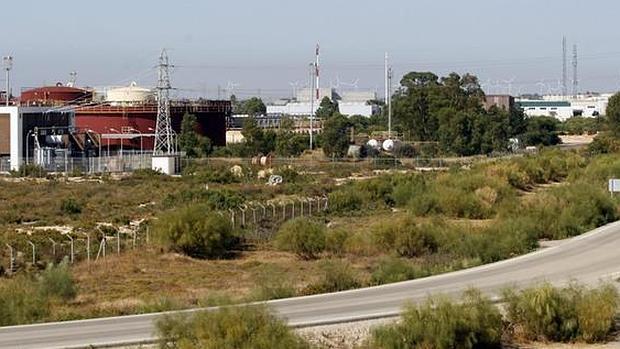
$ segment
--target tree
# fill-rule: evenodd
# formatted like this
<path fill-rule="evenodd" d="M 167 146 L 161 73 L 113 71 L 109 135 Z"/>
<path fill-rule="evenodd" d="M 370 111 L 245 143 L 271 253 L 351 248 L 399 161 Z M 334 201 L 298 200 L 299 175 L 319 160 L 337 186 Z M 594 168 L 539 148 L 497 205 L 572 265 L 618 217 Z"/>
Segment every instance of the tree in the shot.
<path fill-rule="evenodd" d="M 337 102 L 333 102 L 329 97 L 324 97 L 321 102 L 319 107 L 316 112 L 316 117 L 321 119 L 325 119 L 330 117 L 336 113 L 338 112 L 338 106 Z"/>
<path fill-rule="evenodd" d="M 259 97 L 253 97 L 240 103 L 237 112 L 239 114 L 246 114 L 252 116 L 262 115 L 266 113 L 266 107 L 264 103 Z"/>
<path fill-rule="evenodd" d="M 608 104 L 606 112 L 608 126 L 613 136 L 620 139 L 620 93 L 617 93 L 611 97 Z"/>
<path fill-rule="evenodd" d="M 199 140 L 196 132 L 197 118 L 192 114 L 186 113 L 183 117 L 181 125 L 181 130 L 178 141 L 180 150 L 185 152 L 188 157 L 197 157 L 197 148 L 199 144 Z"/>
<path fill-rule="evenodd" d="M 558 123 L 559 123 L 556 118 L 544 116 L 540 116 L 536 117 L 531 117 L 527 119 L 526 131 L 522 136 L 523 142 L 528 146 L 547 146 L 560 144 L 561 141 L 557 133 Z"/>
<path fill-rule="evenodd" d="M 326 156 L 336 158 L 340 158 L 345 156 L 348 150 L 349 144 L 348 130 L 350 126 L 348 119 L 344 116 L 338 113 L 336 113 L 325 121 L 323 125 L 322 142 L 322 147 Z"/>
<path fill-rule="evenodd" d="M 192 114 L 186 113 L 182 119 L 181 130 L 178 141 L 180 150 L 185 152 L 188 157 L 208 156 L 212 150 L 212 144 L 209 138 L 201 135 L 196 132 L 197 126 L 197 118 Z"/>

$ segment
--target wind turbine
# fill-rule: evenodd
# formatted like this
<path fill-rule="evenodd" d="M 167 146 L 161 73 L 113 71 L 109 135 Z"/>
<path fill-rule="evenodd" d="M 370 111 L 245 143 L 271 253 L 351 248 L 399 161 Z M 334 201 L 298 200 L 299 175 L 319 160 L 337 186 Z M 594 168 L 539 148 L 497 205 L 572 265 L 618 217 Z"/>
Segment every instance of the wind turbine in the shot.
<path fill-rule="evenodd" d="M 229 99 L 233 94 L 234 96 L 234 92 L 235 88 L 241 86 L 239 83 L 236 83 L 232 81 L 228 81 L 226 89 L 229 95 Z"/>
<path fill-rule="evenodd" d="M 343 85 L 345 86 L 348 86 L 356 90 L 358 89 L 359 78 L 358 78 L 349 83 L 338 83 Z"/>
<path fill-rule="evenodd" d="M 504 83 L 507 88 L 507 93 L 508 95 L 512 95 L 512 86 L 515 80 L 515 77 L 510 78 L 512 79 L 507 80 L 503 80 Z"/>
<path fill-rule="evenodd" d="M 544 94 L 545 89 L 547 86 L 544 82 L 544 80 L 540 80 L 536 85 L 540 87 L 540 91 L 539 95 L 542 97 Z"/>
<path fill-rule="evenodd" d="M 292 97 L 295 98 L 297 97 L 297 93 L 300 83 L 299 81 L 292 81 L 294 82 L 289 82 L 289 85 L 292 87 L 293 95 Z"/>

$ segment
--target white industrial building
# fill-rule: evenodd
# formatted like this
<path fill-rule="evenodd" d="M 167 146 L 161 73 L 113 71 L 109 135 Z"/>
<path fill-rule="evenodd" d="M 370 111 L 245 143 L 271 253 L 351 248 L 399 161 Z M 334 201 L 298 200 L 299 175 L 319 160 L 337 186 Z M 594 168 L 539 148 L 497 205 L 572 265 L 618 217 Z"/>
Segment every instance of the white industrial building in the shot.
<path fill-rule="evenodd" d="M 293 101 L 279 101 L 267 106 L 267 115 L 274 115 L 308 116 L 315 113 L 320 106 L 321 101 L 325 96 L 338 103 L 339 107 L 339 112 L 343 115 L 347 116 L 360 115 L 369 117 L 379 112 L 379 107 L 371 102 L 377 99 L 375 92 L 361 91 L 350 91 L 344 92 L 340 96 L 334 89 L 328 88 L 323 88 L 319 89 L 319 99 L 311 103 L 311 98 L 315 92 L 307 88 L 299 91 Z"/>
<path fill-rule="evenodd" d="M 561 121 L 564 121 L 572 117 L 578 116 L 587 117 L 595 117 L 605 115 L 609 99 L 613 94 L 583 94 L 575 97 L 571 96 L 561 96 L 551 95 L 545 96 L 541 99 L 517 99 L 516 103 L 519 105 L 527 116 L 547 116 L 554 117 Z"/>

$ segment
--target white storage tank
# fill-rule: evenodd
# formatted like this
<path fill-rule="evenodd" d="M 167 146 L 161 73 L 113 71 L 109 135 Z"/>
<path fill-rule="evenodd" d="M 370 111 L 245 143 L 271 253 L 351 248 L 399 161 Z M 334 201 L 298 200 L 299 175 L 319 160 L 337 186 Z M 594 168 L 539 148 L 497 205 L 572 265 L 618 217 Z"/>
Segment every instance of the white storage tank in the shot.
<path fill-rule="evenodd" d="M 153 92 L 151 89 L 145 88 L 138 86 L 136 82 L 132 82 L 129 86 L 109 89 L 106 94 L 106 101 L 110 102 L 113 105 L 133 104 L 138 103 L 144 102 L 148 100 L 153 97 Z"/>
<path fill-rule="evenodd" d="M 392 152 L 397 149 L 400 145 L 401 144 L 400 141 L 396 140 L 388 139 L 384 141 L 382 147 L 384 151 L 388 152 Z"/>
<path fill-rule="evenodd" d="M 367 146 L 376 150 L 380 150 L 381 146 L 380 142 L 378 140 L 374 139 L 370 139 L 367 143 Z"/>

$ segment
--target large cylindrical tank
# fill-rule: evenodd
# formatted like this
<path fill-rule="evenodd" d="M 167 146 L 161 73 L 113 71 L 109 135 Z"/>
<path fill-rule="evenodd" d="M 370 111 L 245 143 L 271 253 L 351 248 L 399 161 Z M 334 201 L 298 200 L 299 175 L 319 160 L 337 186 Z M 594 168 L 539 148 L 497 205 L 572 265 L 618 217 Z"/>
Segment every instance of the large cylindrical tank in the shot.
<path fill-rule="evenodd" d="M 55 86 L 51 86 L 41 87 L 23 91 L 20 98 L 20 103 L 27 105 L 51 105 L 81 103 L 92 98 L 92 92 L 79 88 L 64 86 L 60 83 Z"/>
<path fill-rule="evenodd" d="M 142 103 L 151 99 L 153 95 L 153 91 L 151 89 L 145 88 L 139 86 L 133 81 L 129 86 L 109 89 L 106 95 L 106 101 L 110 102 L 111 105 L 120 105 L 129 104 Z"/>

